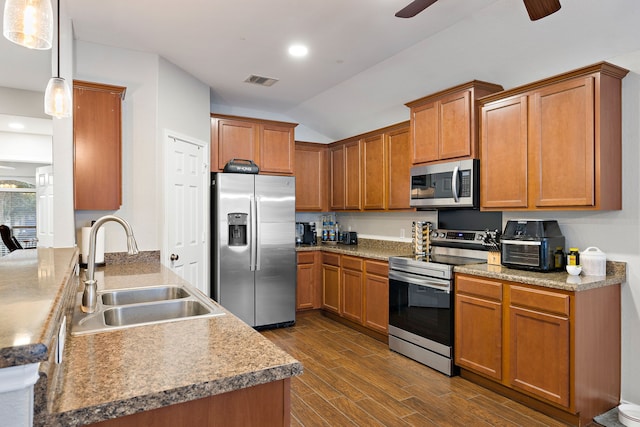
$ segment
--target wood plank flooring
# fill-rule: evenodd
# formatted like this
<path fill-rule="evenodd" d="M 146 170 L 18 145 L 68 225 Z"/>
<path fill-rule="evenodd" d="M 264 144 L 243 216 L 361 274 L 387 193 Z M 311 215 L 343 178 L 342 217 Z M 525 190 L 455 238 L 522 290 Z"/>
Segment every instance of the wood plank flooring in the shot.
<path fill-rule="evenodd" d="M 451 378 L 389 350 L 387 345 L 325 317 L 317 312 L 299 314 L 294 327 L 262 331 L 263 335 L 295 357 L 305 366 L 303 375 L 293 378 L 291 384 L 291 426 L 474 426 L 566 426 L 540 413 L 458 377 Z"/>

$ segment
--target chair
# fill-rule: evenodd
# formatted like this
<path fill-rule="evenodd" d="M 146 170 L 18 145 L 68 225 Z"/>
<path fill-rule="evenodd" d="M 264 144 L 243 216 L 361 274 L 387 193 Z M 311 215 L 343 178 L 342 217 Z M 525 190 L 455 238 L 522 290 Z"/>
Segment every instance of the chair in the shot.
<path fill-rule="evenodd" d="M 3 242 L 9 251 L 12 252 L 19 249 L 23 249 L 22 245 L 18 241 L 13 235 L 11 230 L 8 226 L 4 225 L 0 225 L 0 234 Z"/>

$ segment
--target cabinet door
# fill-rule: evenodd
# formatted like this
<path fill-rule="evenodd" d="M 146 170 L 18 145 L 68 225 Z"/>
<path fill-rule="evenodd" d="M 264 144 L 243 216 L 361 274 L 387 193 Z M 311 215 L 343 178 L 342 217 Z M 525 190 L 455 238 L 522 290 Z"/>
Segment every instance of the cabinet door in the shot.
<path fill-rule="evenodd" d="M 532 187 L 535 207 L 545 208 L 554 207 L 589 207 L 595 205 L 595 152 L 594 77 L 589 76 L 552 85 L 534 92 L 531 96 L 530 141 L 532 164 L 537 166 L 532 170 Z"/>
<path fill-rule="evenodd" d="M 481 148 L 480 152 L 481 164 L 481 208 L 526 208 L 528 203 L 528 189 L 527 164 L 528 158 L 527 127 L 527 96 L 522 96 L 482 106 L 481 137 Z"/>
<path fill-rule="evenodd" d="M 359 210 L 362 208 L 361 193 L 362 195 L 361 154 L 361 144 L 360 140 L 344 144 L 345 164 L 345 168 L 344 172 L 345 176 L 345 209 L 354 210 Z"/>
<path fill-rule="evenodd" d="M 76 210 L 116 210 L 120 208 L 122 200 L 121 167 L 121 103 L 125 88 L 94 83 L 74 81 L 74 115 L 73 119 L 74 139 L 74 206 Z"/>
<path fill-rule="evenodd" d="M 410 152 L 409 128 L 405 128 L 391 132 L 386 135 L 387 140 L 388 176 L 388 198 L 387 209 L 410 209 L 410 178 L 411 158 L 406 154 Z"/>
<path fill-rule="evenodd" d="M 343 210 L 345 207 L 345 191 L 346 187 L 345 180 L 345 153 L 344 146 L 342 145 L 335 147 L 331 147 L 330 152 L 330 210 Z"/>
<path fill-rule="evenodd" d="M 415 164 L 428 162 L 438 160 L 438 140 L 439 136 L 438 115 L 438 102 L 433 102 L 417 107 L 411 109 L 411 135 L 413 143 L 413 150 L 412 163 Z"/>
<path fill-rule="evenodd" d="M 296 143 L 295 148 L 296 204 L 296 211 L 328 211 L 327 196 L 327 182 L 328 174 L 327 147 L 323 145 L 319 144 Z"/>
<path fill-rule="evenodd" d="M 261 172 L 265 172 L 279 174 L 293 174 L 294 170 L 294 131 L 293 127 L 266 124 L 260 125 L 261 133 L 261 137 L 259 147 L 259 164 Z"/>
<path fill-rule="evenodd" d="M 234 158 L 252 160 L 257 160 L 258 139 L 259 125 L 250 122 L 228 119 L 211 119 L 215 122 L 212 127 L 213 134 L 212 137 L 213 144 L 212 151 L 212 169 L 216 165 L 218 170 L 222 170 L 229 160 Z M 215 150 L 217 159 L 213 159 Z"/>
<path fill-rule="evenodd" d="M 362 323 L 363 314 L 363 259 L 346 256 L 342 256 L 342 268 L 341 283 L 342 289 L 341 316 L 358 323 Z"/>
<path fill-rule="evenodd" d="M 340 267 L 323 263 L 322 268 L 322 279 L 323 289 L 322 308 L 333 312 L 340 315 Z"/>
<path fill-rule="evenodd" d="M 383 262 L 365 261 L 364 302 L 364 325 L 371 329 L 384 334 L 388 334 L 389 301 L 388 268 L 388 263 Z"/>
<path fill-rule="evenodd" d="M 502 319 L 502 283 L 494 281 L 464 276 L 456 276 L 455 317 L 455 360 L 456 364 L 497 380 L 502 380 L 502 342 L 503 338 Z"/>
<path fill-rule="evenodd" d="M 509 288 L 511 294 L 509 312 L 510 335 L 509 340 L 509 360 L 510 364 L 509 385 L 561 405 L 569 407 L 569 396 L 570 372 L 569 363 L 570 352 L 569 321 L 569 296 L 559 293 L 530 289 L 513 285 Z"/>
<path fill-rule="evenodd" d="M 438 105 L 439 109 L 439 134 L 438 159 L 449 159 L 459 157 L 467 157 L 471 155 L 472 131 L 471 111 L 472 113 L 471 95 L 471 91 L 464 91 L 446 97 L 439 101 Z"/>
<path fill-rule="evenodd" d="M 364 209 L 385 209 L 387 197 L 387 150 L 385 150 L 385 134 L 380 134 L 364 139 L 363 144 L 363 158 L 364 196 L 363 205 Z"/>
<path fill-rule="evenodd" d="M 317 286 L 316 279 L 316 269 L 314 252 L 301 252 L 297 254 L 297 277 L 296 300 L 296 310 L 310 309 L 315 308 L 314 305 L 315 290 Z"/>

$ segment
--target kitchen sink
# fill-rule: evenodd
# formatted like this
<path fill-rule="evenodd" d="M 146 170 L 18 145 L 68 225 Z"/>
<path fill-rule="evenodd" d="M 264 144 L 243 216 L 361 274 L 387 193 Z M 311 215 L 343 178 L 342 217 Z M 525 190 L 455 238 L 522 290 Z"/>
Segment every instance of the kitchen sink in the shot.
<path fill-rule="evenodd" d="M 147 304 L 137 305 L 130 305 L 106 309 L 103 314 L 104 316 L 104 321 L 107 326 L 127 326 L 175 319 L 189 317 L 200 316 L 208 314 L 210 310 L 198 301 L 189 300 L 185 301 L 179 300 Z"/>
<path fill-rule="evenodd" d="M 105 291 L 101 294 L 102 303 L 105 305 L 116 306 L 134 304 L 149 302 L 180 299 L 185 298 L 191 295 L 185 288 L 177 286 L 156 286 L 154 287 Z"/>
<path fill-rule="evenodd" d="M 105 332 L 140 326 L 184 320 L 220 316 L 225 314 L 222 308 L 203 294 L 184 286 L 172 285 L 161 285 L 139 288 L 107 290 L 99 292 L 98 306 L 96 312 L 89 314 L 83 313 L 80 308 L 83 293 L 78 293 L 73 315 L 71 330 L 71 335 L 81 335 Z"/>

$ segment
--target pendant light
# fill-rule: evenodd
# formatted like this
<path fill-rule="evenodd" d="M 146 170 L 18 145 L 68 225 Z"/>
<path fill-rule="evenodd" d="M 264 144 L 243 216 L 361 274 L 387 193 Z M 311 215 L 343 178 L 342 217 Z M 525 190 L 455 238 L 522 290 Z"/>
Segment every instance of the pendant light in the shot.
<path fill-rule="evenodd" d="M 60 77 L 60 0 L 58 0 L 57 5 L 57 77 L 52 77 L 49 81 L 45 90 L 44 103 L 45 113 L 57 118 L 70 117 L 71 115 L 72 97 L 70 88 L 64 78 Z"/>
<path fill-rule="evenodd" d="M 50 0 L 6 0 L 4 9 L 3 26 L 3 35 L 10 41 L 31 49 L 45 50 L 52 48 L 53 24 L 53 17 L 52 8 Z"/>

